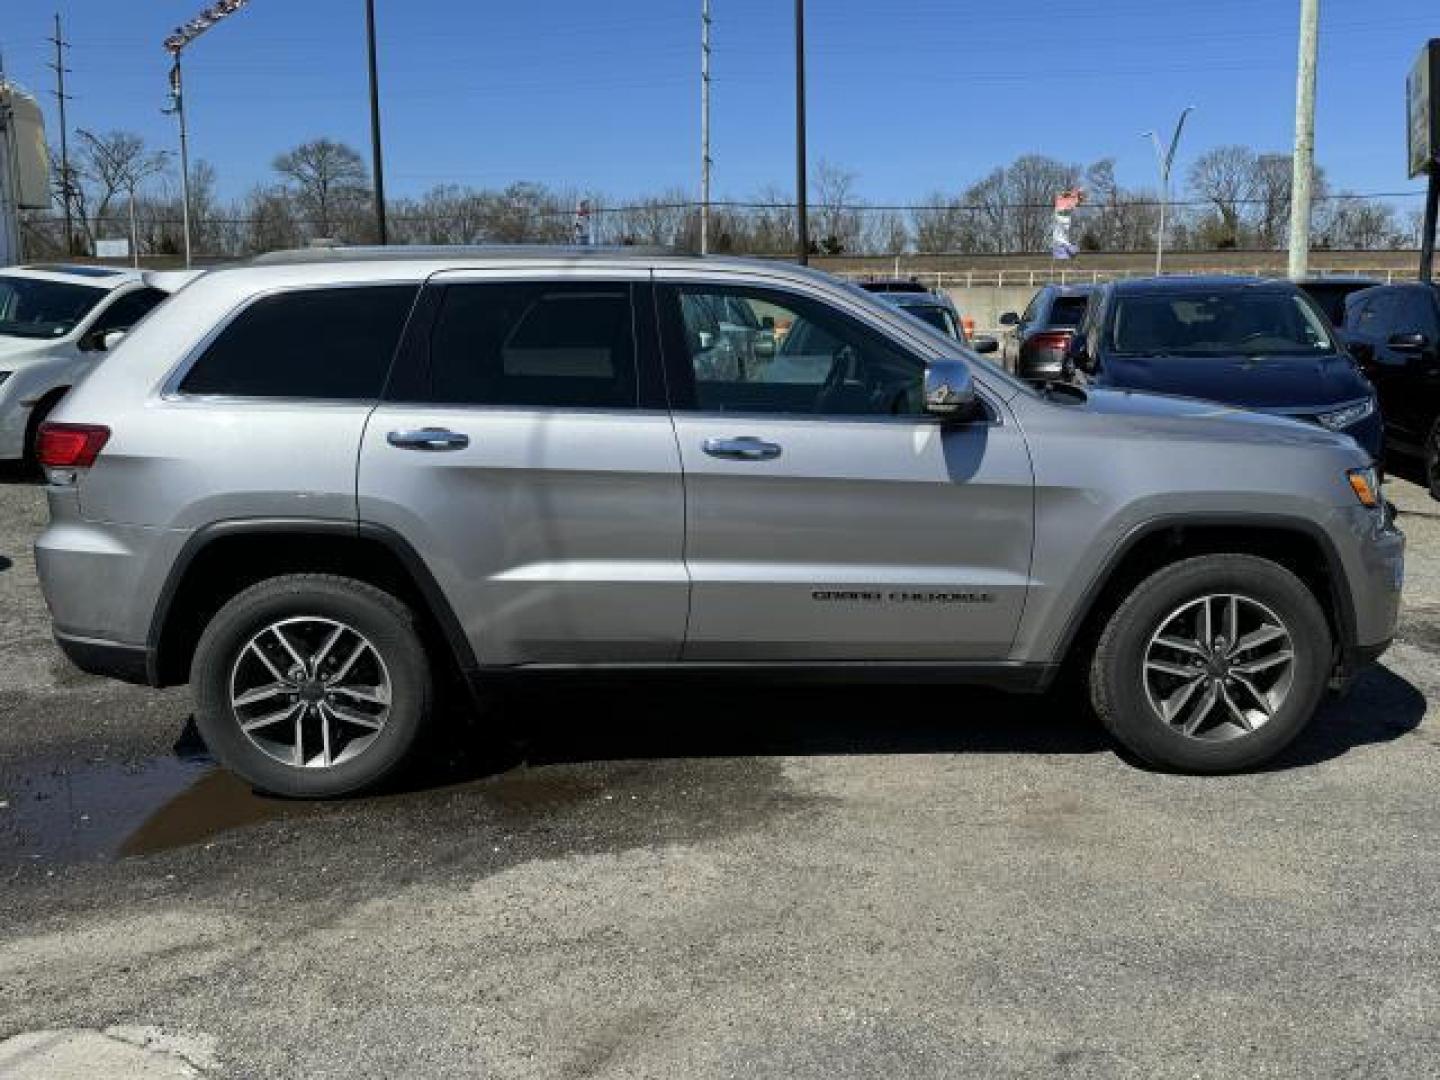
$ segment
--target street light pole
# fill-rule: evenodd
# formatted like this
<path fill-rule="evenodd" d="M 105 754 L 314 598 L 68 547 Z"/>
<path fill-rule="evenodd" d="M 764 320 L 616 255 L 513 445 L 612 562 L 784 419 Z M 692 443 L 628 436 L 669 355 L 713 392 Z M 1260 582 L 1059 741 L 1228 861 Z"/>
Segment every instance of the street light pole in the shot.
<path fill-rule="evenodd" d="M 222 20 L 236 13 L 247 4 L 249 0 L 217 0 L 167 36 L 162 43 L 164 49 L 173 56 L 173 64 L 170 77 L 171 84 L 172 106 L 167 112 L 175 113 L 178 120 L 181 166 L 182 210 L 185 263 L 187 270 L 192 264 L 192 243 L 190 213 L 190 176 L 188 164 L 188 133 L 184 108 L 183 80 L 181 56 L 187 46 Z"/>
<path fill-rule="evenodd" d="M 1316 75 L 1318 44 L 1319 0 L 1301 0 L 1300 38 L 1297 71 L 1297 90 L 1289 255 L 1289 273 L 1292 278 L 1302 278 L 1308 273 L 1313 183 Z"/>
<path fill-rule="evenodd" d="M 378 244 L 388 245 L 388 229 L 386 209 L 379 95 L 375 17 L 374 0 L 366 0 L 366 14 L 371 125 L 374 198 Z"/>
<path fill-rule="evenodd" d="M 702 144 L 701 183 L 700 251 L 702 255 L 709 253 L 709 240 L 711 209 L 710 97 L 711 89 L 710 61 L 711 57 L 711 0 L 702 0 L 701 93 L 701 140 Z"/>
<path fill-rule="evenodd" d="M 1157 132 L 1151 131 L 1141 134 L 1151 140 L 1156 156 L 1160 180 L 1159 215 L 1157 234 L 1155 273 L 1159 277 L 1163 271 L 1163 258 L 1170 187 L 1170 181 L 1174 160 L 1186 119 L 1195 106 L 1187 106 L 1180 115 L 1167 149 L 1162 143 Z"/>
<path fill-rule="evenodd" d="M 796 57 L 795 67 L 796 85 L 796 177 L 798 262 L 802 265 L 808 265 L 809 245 L 807 202 L 806 98 L 805 57 L 805 13 L 804 0 L 795 0 L 795 35 Z"/>
<path fill-rule="evenodd" d="M 179 134 L 180 173 L 181 181 L 181 202 L 184 260 L 186 269 L 192 268 L 192 228 L 190 210 L 190 199 L 188 143 L 188 132 L 184 106 L 183 81 L 181 51 L 176 49 L 170 79 L 171 83 L 172 105 L 170 110 L 177 118 Z"/>

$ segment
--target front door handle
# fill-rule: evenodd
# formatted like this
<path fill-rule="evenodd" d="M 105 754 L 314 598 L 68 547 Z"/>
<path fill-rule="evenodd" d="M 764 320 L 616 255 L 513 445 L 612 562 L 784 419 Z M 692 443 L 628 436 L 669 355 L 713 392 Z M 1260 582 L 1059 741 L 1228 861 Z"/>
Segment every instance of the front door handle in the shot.
<path fill-rule="evenodd" d="M 748 436 L 706 439 L 702 445 L 704 452 L 713 457 L 735 460 L 750 461 L 771 460 L 780 457 L 782 450 L 779 445 Z"/>
<path fill-rule="evenodd" d="M 398 448 L 434 452 L 452 451 L 467 448 L 470 442 L 468 435 L 442 428 L 426 427 L 426 428 L 392 431 L 387 436 L 388 444 Z"/>

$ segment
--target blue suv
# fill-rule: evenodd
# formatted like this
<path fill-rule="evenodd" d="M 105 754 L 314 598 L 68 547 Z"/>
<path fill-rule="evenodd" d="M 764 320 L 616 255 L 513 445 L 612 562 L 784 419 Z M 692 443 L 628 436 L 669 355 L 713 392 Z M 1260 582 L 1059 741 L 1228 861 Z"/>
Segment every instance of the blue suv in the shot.
<path fill-rule="evenodd" d="M 1092 386 L 1198 398 L 1311 422 L 1351 436 L 1378 462 L 1382 455 L 1383 429 L 1375 391 L 1315 302 L 1290 281 L 1225 277 L 1172 277 L 1113 282 L 1093 295 L 1084 325 L 1072 340 L 1070 360 Z"/>

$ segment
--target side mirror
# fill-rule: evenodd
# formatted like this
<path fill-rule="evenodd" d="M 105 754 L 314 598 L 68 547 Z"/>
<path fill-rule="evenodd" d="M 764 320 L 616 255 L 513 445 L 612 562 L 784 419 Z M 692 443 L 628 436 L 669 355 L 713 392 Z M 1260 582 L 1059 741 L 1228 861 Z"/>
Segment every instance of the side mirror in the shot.
<path fill-rule="evenodd" d="M 1088 340 L 1083 334 L 1073 334 L 1064 357 L 1064 362 L 1069 364 L 1072 368 L 1093 375 L 1096 366 L 1088 351 Z"/>
<path fill-rule="evenodd" d="M 999 343 L 995 337 L 986 335 L 977 335 L 970 343 L 972 350 L 979 354 L 991 354 L 997 352 L 999 348 Z"/>
<path fill-rule="evenodd" d="M 1413 332 L 1411 333 L 1397 333 L 1390 336 L 1387 342 L 1388 347 L 1396 352 L 1409 353 L 1417 353 L 1422 352 L 1428 348 L 1430 344 L 1428 337 L 1424 333 Z"/>
<path fill-rule="evenodd" d="M 101 345 L 102 351 L 108 352 L 113 350 L 120 342 L 127 335 L 128 331 L 121 329 L 115 329 L 108 332 L 103 335 L 101 339 Z"/>
<path fill-rule="evenodd" d="M 963 417 L 973 409 L 976 401 L 972 377 L 968 366 L 961 361 L 938 359 L 927 364 L 924 376 L 924 407 L 928 414 L 951 419 Z"/>
<path fill-rule="evenodd" d="M 1018 314 L 1012 311 L 1001 314 L 998 324 L 1004 327 L 1009 327 L 1018 325 L 1020 321 Z"/>

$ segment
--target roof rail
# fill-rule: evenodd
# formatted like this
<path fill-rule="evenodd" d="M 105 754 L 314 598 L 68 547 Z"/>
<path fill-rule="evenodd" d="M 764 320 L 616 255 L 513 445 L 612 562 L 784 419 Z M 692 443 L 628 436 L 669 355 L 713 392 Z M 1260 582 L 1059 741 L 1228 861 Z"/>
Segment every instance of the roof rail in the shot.
<path fill-rule="evenodd" d="M 578 246 L 529 244 L 525 245 L 455 245 L 319 246 L 270 252 L 253 258 L 250 265 L 262 265 L 362 261 L 394 261 L 469 258 L 478 259 L 526 258 L 577 259 L 673 256 L 686 256 L 694 253 L 658 246 Z"/>

